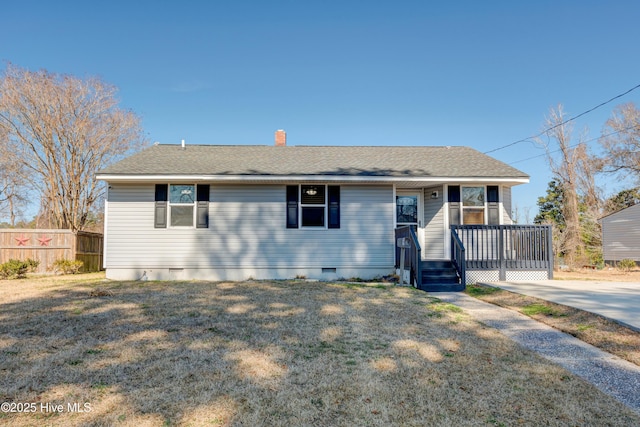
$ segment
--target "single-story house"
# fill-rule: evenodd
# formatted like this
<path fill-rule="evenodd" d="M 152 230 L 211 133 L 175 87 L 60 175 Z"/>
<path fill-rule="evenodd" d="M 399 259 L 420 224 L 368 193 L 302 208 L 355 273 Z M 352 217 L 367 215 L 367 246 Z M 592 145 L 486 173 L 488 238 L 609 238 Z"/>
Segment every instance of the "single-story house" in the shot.
<path fill-rule="evenodd" d="M 603 256 L 605 263 L 614 264 L 623 259 L 630 259 L 640 263 L 640 203 L 599 219 L 602 229 L 602 236 Z"/>
<path fill-rule="evenodd" d="M 194 279 L 223 280 L 311 278 L 316 279 L 358 278 L 367 279 L 393 273 L 399 265 L 398 238 L 410 242 L 405 261 L 412 283 L 426 290 L 426 284 L 449 284 L 438 289 L 462 289 L 467 282 L 518 278 L 546 278 L 551 274 L 548 231 L 545 227 L 511 225 L 511 187 L 529 182 L 527 174 L 468 147 L 427 146 L 287 146 L 284 131 L 277 131 L 274 146 L 188 145 L 157 144 L 100 171 L 96 177 L 109 185 L 105 209 L 104 265 L 108 279 Z"/>

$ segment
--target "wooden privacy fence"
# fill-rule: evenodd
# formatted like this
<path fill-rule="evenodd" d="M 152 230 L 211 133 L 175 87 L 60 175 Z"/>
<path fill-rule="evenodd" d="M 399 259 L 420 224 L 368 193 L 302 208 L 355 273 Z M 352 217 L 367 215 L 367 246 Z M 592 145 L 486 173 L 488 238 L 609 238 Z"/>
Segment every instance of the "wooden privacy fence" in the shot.
<path fill-rule="evenodd" d="M 70 230 L 22 229 L 2 229 L 0 233 L 0 264 L 12 259 L 25 260 L 29 258 L 39 261 L 39 265 L 36 272 L 41 273 L 50 272 L 53 263 L 59 259 L 76 260 L 84 261 L 83 272 L 99 271 L 102 269 L 103 235 L 98 233 L 84 232 L 74 232 Z"/>

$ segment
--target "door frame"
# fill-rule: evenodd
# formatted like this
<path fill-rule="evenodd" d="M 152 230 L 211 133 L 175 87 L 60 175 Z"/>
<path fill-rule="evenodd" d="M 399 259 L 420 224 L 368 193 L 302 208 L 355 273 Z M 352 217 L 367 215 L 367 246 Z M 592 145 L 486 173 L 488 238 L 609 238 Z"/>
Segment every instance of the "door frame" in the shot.
<path fill-rule="evenodd" d="M 424 188 L 394 188 L 394 196 L 393 200 L 394 206 L 394 228 L 398 228 L 397 213 L 397 196 L 417 196 L 417 234 L 418 241 L 423 250 L 424 236 Z M 425 251 L 421 250 L 421 255 L 424 260 Z"/>

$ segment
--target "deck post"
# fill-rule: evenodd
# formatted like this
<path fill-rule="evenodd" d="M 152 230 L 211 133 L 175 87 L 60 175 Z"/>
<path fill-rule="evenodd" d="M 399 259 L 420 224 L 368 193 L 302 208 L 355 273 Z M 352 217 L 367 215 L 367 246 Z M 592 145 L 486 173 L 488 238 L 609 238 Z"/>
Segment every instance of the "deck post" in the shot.
<path fill-rule="evenodd" d="M 401 248 L 400 263 L 400 286 L 404 286 L 404 281 L 405 261 L 405 246 L 397 245 Z"/>
<path fill-rule="evenodd" d="M 506 262 L 504 250 L 504 235 L 506 230 L 499 226 L 497 229 L 499 235 L 498 238 L 498 243 L 499 277 L 499 281 L 506 281 Z"/>
<path fill-rule="evenodd" d="M 553 273 L 555 257 L 554 258 L 553 246 L 552 237 L 553 239 L 552 230 L 552 225 L 547 225 L 546 235 L 547 251 L 548 278 L 549 280 L 553 280 Z"/>

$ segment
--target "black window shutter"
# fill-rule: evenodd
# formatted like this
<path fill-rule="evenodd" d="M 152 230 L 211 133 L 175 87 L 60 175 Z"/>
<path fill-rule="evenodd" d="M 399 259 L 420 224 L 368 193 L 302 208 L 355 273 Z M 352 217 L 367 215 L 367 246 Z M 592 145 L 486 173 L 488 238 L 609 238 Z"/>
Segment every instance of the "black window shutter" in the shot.
<path fill-rule="evenodd" d="M 209 228 L 209 208 L 210 186 L 207 184 L 197 184 L 197 202 L 196 225 L 197 228 Z"/>
<path fill-rule="evenodd" d="M 167 228 L 167 211 L 168 189 L 168 184 L 156 184 L 155 189 L 155 202 L 154 225 L 155 228 Z"/>
<path fill-rule="evenodd" d="M 499 211 L 499 186 L 487 186 L 488 217 L 488 224 L 493 225 L 500 224 Z"/>
<path fill-rule="evenodd" d="M 340 186 L 328 186 L 328 203 L 329 217 L 328 228 L 340 228 Z"/>
<path fill-rule="evenodd" d="M 292 186 L 287 186 L 286 190 L 287 204 L 287 228 L 298 228 L 298 188 L 297 184 Z"/>
<path fill-rule="evenodd" d="M 460 224 L 460 211 L 461 207 L 460 200 L 460 186 L 448 186 L 449 217 L 449 224 L 454 225 Z"/>

